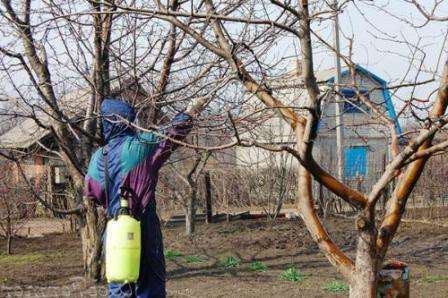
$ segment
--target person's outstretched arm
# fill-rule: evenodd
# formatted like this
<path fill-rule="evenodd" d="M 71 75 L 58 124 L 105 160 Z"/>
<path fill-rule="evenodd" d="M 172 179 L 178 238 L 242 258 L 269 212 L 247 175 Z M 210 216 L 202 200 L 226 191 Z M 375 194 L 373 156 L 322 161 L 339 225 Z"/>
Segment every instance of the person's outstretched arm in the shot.
<path fill-rule="evenodd" d="M 193 118 L 187 113 L 183 112 L 176 115 L 170 124 L 164 129 L 159 133 L 163 134 L 163 137 L 160 137 L 160 141 L 155 149 L 153 153 L 153 165 L 157 167 L 161 167 L 166 160 L 170 157 L 171 153 L 179 147 L 179 142 L 184 141 L 186 137 L 189 133 L 191 131 Z"/>
<path fill-rule="evenodd" d="M 176 115 L 168 127 L 164 129 L 163 133 L 165 137 L 158 145 L 154 152 L 154 156 L 153 163 L 156 167 L 161 167 L 165 161 L 169 158 L 171 154 L 179 146 L 179 142 L 184 141 L 187 136 L 192 128 L 194 118 L 198 117 L 205 108 L 208 102 L 209 98 L 207 97 L 203 97 L 192 101 L 187 108 L 185 112 L 180 113 Z"/>

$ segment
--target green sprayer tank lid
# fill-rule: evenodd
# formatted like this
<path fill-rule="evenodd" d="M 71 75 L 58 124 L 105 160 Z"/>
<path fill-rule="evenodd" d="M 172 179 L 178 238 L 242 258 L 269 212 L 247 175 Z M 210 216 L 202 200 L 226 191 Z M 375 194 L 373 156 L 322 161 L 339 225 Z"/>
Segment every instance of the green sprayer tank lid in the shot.
<path fill-rule="evenodd" d="M 121 199 L 120 202 L 120 206 L 125 208 L 129 207 L 128 204 L 128 200 L 126 199 Z"/>

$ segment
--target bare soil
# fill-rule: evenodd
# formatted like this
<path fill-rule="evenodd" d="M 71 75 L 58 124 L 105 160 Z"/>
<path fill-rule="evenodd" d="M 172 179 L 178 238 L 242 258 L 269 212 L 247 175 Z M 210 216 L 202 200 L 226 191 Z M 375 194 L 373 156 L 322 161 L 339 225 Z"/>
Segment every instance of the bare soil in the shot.
<path fill-rule="evenodd" d="M 168 277 L 167 289 L 169 297 L 344 297 L 349 293 L 344 289 L 343 282 L 318 249 L 299 220 L 279 220 L 272 226 L 263 219 L 204 225 L 198 224 L 196 236 L 192 239 L 184 236 L 184 226 L 164 227 Z M 62 297 L 89 297 L 106 296 L 105 285 L 86 285 L 82 278 L 82 264 L 79 238 L 75 235 L 57 234 L 36 238 L 27 238 L 15 239 L 13 243 L 13 256 L 0 255 L 0 297 Z M 448 297 L 448 228 L 424 224 L 403 223 L 389 253 L 390 258 L 408 262 L 411 272 L 411 297 Z M 331 219 L 326 221 L 326 225 L 335 241 L 351 254 L 356 244 L 353 220 Z M 301 274 L 301 281 L 285 281 L 280 278 L 281 273 L 289 267 L 295 267 Z M 248 269 L 255 260 L 268 266 L 265 271 L 255 272 Z M 222 262 L 230 256 L 239 261 L 233 264 Z M 0 249 L 4 247 L 4 241 L 0 239 Z"/>

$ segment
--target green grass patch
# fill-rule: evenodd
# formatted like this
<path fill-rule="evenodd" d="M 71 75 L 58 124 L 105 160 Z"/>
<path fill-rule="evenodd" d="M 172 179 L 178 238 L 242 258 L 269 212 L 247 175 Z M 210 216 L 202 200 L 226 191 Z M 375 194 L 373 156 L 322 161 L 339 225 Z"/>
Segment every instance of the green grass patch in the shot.
<path fill-rule="evenodd" d="M 29 264 L 40 263 L 44 262 L 46 260 L 50 257 L 54 257 L 54 256 L 50 254 L 38 253 L 31 253 L 29 254 L 24 254 L 0 255 L 0 267 L 5 266 L 21 266 Z M 57 254 L 54 255 L 58 256 Z"/>
<path fill-rule="evenodd" d="M 346 284 L 342 282 L 335 280 L 329 282 L 322 288 L 325 290 L 329 292 L 335 293 L 340 292 L 345 292 L 349 290 L 349 286 Z"/>
<path fill-rule="evenodd" d="M 225 259 L 220 261 L 219 264 L 220 267 L 230 268 L 234 268 L 239 266 L 241 263 L 242 262 L 238 259 L 232 256 L 230 256 Z"/>
<path fill-rule="evenodd" d="M 291 281 L 295 282 L 304 280 L 305 278 L 304 274 L 300 272 L 300 271 L 293 267 L 289 267 L 289 268 L 280 273 L 279 279 L 286 281 Z"/>
<path fill-rule="evenodd" d="M 421 279 L 422 282 L 431 283 L 441 281 L 447 281 L 448 279 L 448 275 L 429 275 Z"/>
<path fill-rule="evenodd" d="M 263 272 L 267 271 L 269 267 L 265 264 L 261 262 L 257 261 L 254 261 L 249 264 L 248 270 L 254 272 Z"/>
<path fill-rule="evenodd" d="M 174 250 L 170 250 L 168 249 L 164 251 L 164 255 L 166 259 L 172 261 L 182 256 L 182 253 L 178 251 Z"/>
<path fill-rule="evenodd" d="M 203 257 L 196 255 L 187 255 L 185 258 L 186 262 L 189 264 L 196 264 L 205 263 L 206 261 L 207 260 Z"/>

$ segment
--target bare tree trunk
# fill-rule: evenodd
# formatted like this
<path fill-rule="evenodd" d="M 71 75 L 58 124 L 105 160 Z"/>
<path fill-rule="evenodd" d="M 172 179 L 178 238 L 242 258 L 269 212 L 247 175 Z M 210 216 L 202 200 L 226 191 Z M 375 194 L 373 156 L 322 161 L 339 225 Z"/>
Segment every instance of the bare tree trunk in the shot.
<path fill-rule="evenodd" d="M 375 247 L 376 234 L 374 229 L 374 225 L 372 221 L 363 216 L 358 216 L 356 223 L 358 231 L 358 241 L 355 264 L 355 268 L 350 285 L 350 289 L 349 298 L 356 298 L 363 297 L 370 298 L 375 298 L 376 296 L 378 265 L 378 258 Z"/>
<path fill-rule="evenodd" d="M 100 281 L 102 277 L 101 275 L 102 271 L 102 250 L 103 248 L 102 235 L 105 228 L 105 217 L 99 215 L 92 200 L 86 199 L 85 198 L 84 203 L 86 207 L 86 212 L 81 217 L 81 234 L 84 270 L 86 278 L 90 279 L 96 282 Z"/>
<path fill-rule="evenodd" d="M 197 185 L 195 182 L 190 184 L 191 189 L 191 193 L 190 198 L 187 204 L 186 209 L 185 219 L 186 221 L 186 235 L 189 236 L 193 236 L 193 235 L 195 231 L 195 219 L 196 211 L 197 191 Z"/>
<path fill-rule="evenodd" d="M 190 195 L 188 201 L 184 201 L 185 217 L 185 221 L 186 235 L 191 237 L 194 233 L 195 229 L 196 203 L 197 203 L 198 183 L 198 180 L 203 170 L 210 155 L 210 152 L 205 152 L 199 156 L 191 169 L 186 178 L 176 172 L 187 185 L 190 191 Z M 177 197 L 185 197 L 177 191 L 175 191 Z"/>
<path fill-rule="evenodd" d="M 283 166 L 281 170 L 281 176 L 279 177 L 280 181 L 280 185 L 279 190 L 277 196 L 276 205 L 273 217 L 273 221 L 275 221 L 280 213 L 283 206 L 284 200 L 284 198 L 286 194 L 286 174 L 287 176 L 286 170 L 286 166 Z"/>
<path fill-rule="evenodd" d="M 12 217 L 12 213 L 9 205 L 6 204 L 7 217 L 6 218 L 6 229 L 5 231 L 7 240 L 6 245 L 6 254 L 9 255 L 11 254 L 11 246 L 13 230 Z"/>
<path fill-rule="evenodd" d="M 328 199 L 325 203 L 324 209 L 324 213 L 323 217 L 326 218 L 327 218 L 332 214 L 336 213 L 335 209 L 336 209 L 335 205 L 337 204 L 335 202 L 337 199 L 334 194 L 327 194 Z"/>
<path fill-rule="evenodd" d="M 6 255 L 10 255 L 11 253 L 11 248 L 12 236 L 9 232 L 7 236 L 6 249 Z"/>
<path fill-rule="evenodd" d="M 211 223 L 212 221 L 212 213 L 213 215 L 212 208 L 212 203 L 211 182 L 210 173 L 207 171 L 204 176 L 206 192 L 206 223 Z"/>
<path fill-rule="evenodd" d="M 324 201 L 323 188 L 322 184 L 318 184 L 318 215 L 324 217 L 322 218 L 326 218 L 327 217 L 325 205 Z"/>
<path fill-rule="evenodd" d="M 387 187 L 386 187 L 383 193 L 381 205 L 381 210 L 382 214 L 384 214 L 386 206 L 387 199 L 389 198 L 389 191 L 390 185 Z M 385 153 L 383 156 L 382 172 L 385 172 L 387 165 L 387 157 Z"/>
<path fill-rule="evenodd" d="M 204 169 L 208 159 L 210 156 L 210 152 L 205 152 L 198 157 L 193 167 L 187 176 L 186 182 L 187 182 L 191 191 L 189 201 L 186 206 L 186 234 L 191 237 L 194 233 L 195 229 L 196 203 L 197 201 L 198 185 L 198 180 L 200 175 Z"/>
<path fill-rule="evenodd" d="M 356 255 L 355 271 L 352 277 L 352 280 L 350 286 L 350 291 L 349 298 L 358 298 L 363 297 L 376 298 L 377 273 L 375 256 L 372 254 L 368 244 L 364 242 L 363 237 L 368 235 L 362 233 L 359 237 L 359 242 Z"/>

